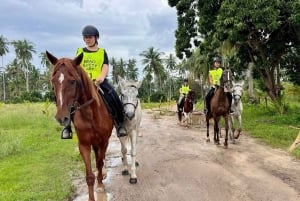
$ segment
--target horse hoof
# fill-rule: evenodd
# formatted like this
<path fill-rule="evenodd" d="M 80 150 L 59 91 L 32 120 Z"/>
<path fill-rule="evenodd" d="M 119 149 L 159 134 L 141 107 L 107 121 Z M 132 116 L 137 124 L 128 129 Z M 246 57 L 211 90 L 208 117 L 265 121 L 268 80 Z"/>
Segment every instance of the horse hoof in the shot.
<path fill-rule="evenodd" d="M 136 167 L 140 166 L 139 165 L 139 163 L 137 162 L 135 162 Z"/>
<path fill-rule="evenodd" d="M 136 184 L 137 182 L 137 178 L 130 178 L 129 180 L 130 184 Z"/>
<path fill-rule="evenodd" d="M 209 137 L 207 140 L 206 138 L 206 142 L 210 142 L 210 141 Z"/>
<path fill-rule="evenodd" d="M 129 171 L 127 170 L 123 170 L 122 173 L 122 175 L 129 175 Z"/>
<path fill-rule="evenodd" d="M 97 194 L 98 193 L 102 193 L 105 192 L 105 188 L 103 184 L 98 184 L 97 188 L 96 189 Z"/>

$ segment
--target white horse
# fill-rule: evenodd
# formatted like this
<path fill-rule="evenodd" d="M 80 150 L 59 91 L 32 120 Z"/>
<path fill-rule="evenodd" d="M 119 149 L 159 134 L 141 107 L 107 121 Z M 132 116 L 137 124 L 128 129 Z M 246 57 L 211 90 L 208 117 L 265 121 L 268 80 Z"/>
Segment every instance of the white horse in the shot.
<path fill-rule="evenodd" d="M 231 108 L 234 112 L 234 113 L 230 115 L 229 122 L 229 132 L 230 138 L 235 144 L 235 139 L 238 139 L 239 135 L 240 136 L 242 129 L 242 118 L 243 106 L 241 98 L 242 98 L 243 92 L 243 87 L 244 83 L 242 80 L 241 82 L 235 83 L 233 81 L 233 99 Z M 234 119 L 237 119 L 238 123 L 238 133 L 236 136 L 234 135 L 235 131 L 234 123 Z"/>
<path fill-rule="evenodd" d="M 129 136 L 131 144 L 131 159 L 130 178 L 129 183 L 133 184 L 137 183 L 136 167 L 138 164 L 136 161 L 136 156 L 137 152 L 136 148 L 137 142 L 137 136 L 139 136 L 139 131 L 142 114 L 141 103 L 140 105 L 140 100 L 137 96 L 139 87 L 141 86 L 141 82 L 137 82 L 132 80 L 126 80 L 120 77 L 119 78 L 119 85 L 121 89 L 121 100 L 123 104 L 124 108 L 125 116 L 124 124 L 126 131 L 127 129 L 128 136 L 124 137 L 120 137 L 122 157 L 123 167 L 122 175 L 128 175 L 129 173 L 128 169 L 127 150 L 127 140 Z"/>

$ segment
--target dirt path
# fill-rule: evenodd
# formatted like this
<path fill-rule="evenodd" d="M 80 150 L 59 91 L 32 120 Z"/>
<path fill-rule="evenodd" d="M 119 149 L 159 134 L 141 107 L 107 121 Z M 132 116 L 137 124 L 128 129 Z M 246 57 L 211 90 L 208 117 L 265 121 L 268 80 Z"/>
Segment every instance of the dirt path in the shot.
<path fill-rule="evenodd" d="M 137 170 L 138 183 L 134 185 L 129 184 L 129 176 L 121 176 L 122 167 L 120 153 L 120 144 L 114 133 L 111 140 L 107 156 L 107 165 L 108 177 L 104 182 L 106 189 L 106 193 L 97 193 L 98 201 L 221 201 L 300 201 L 300 162 L 293 159 L 283 151 L 272 149 L 258 143 L 253 139 L 243 134 L 235 145 L 230 143 L 228 149 L 206 142 L 206 131 L 205 127 L 189 128 L 179 126 L 176 116 L 160 116 L 154 115 L 148 111 L 143 111 L 141 130 L 143 137 L 139 137 L 137 148 L 138 152 L 137 159 L 140 165 Z M 74 201 L 88 201 L 84 176 L 78 183 L 78 195 Z M 225 139 L 221 138 L 222 145 Z"/>

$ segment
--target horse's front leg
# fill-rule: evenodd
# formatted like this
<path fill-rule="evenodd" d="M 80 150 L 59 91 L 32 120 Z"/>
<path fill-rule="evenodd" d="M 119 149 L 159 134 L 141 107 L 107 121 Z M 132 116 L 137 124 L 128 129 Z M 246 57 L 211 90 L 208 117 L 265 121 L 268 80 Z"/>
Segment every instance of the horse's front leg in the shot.
<path fill-rule="evenodd" d="M 207 137 L 206 142 L 210 142 L 209 133 L 209 117 L 206 116 L 206 121 L 207 133 Z"/>
<path fill-rule="evenodd" d="M 91 152 L 91 147 L 89 146 L 85 146 L 81 144 L 79 144 L 79 150 L 85 164 L 86 172 L 86 182 L 88 186 L 89 201 L 95 201 L 94 192 L 95 175 L 93 174 L 91 166 L 91 160 L 90 156 Z"/>
<path fill-rule="evenodd" d="M 132 158 L 131 169 L 130 180 L 128 181 L 132 184 L 136 184 L 137 182 L 136 168 L 137 164 L 136 157 L 136 152 L 137 136 L 137 131 L 135 130 L 134 129 L 131 133 L 130 137 L 131 145 L 131 160 Z"/>
<path fill-rule="evenodd" d="M 219 129 L 218 122 L 215 121 L 214 126 L 214 143 L 218 145 L 221 143 L 218 141 L 220 141 L 219 138 Z"/>
<path fill-rule="evenodd" d="M 234 138 L 237 139 L 238 139 L 241 134 L 242 128 L 242 118 L 240 114 L 238 117 L 238 133 L 236 137 Z"/>
<path fill-rule="evenodd" d="M 102 147 L 98 148 L 96 153 L 96 166 L 98 171 L 97 180 L 98 182 L 96 191 L 99 193 L 100 192 L 104 192 L 105 190 L 102 180 L 106 178 L 106 174 L 107 174 L 105 166 L 105 156 L 108 145 L 108 143 Z"/>
<path fill-rule="evenodd" d="M 228 137 L 229 123 L 228 124 L 229 119 L 228 115 L 225 115 L 224 119 L 225 121 L 225 139 L 224 144 L 225 148 L 228 148 Z"/>
<path fill-rule="evenodd" d="M 232 115 L 230 115 L 228 119 L 228 127 L 229 137 L 231 141 L 232 139 L 232 143 L 235 144 L 235 140 L 234 131 L 235 133 L 234 124 L 234 116 Z"/>
<path fill-rule="evenodd" d="M 123 166 L 122 175 L 127 175 L 129 174 L 128 167 L 127 152 L 127 145 L 126 147 L 127 136 L 123 136 L 125 137 L 119 137 L 119 138 L 121 145 L 122 160 Z"/>

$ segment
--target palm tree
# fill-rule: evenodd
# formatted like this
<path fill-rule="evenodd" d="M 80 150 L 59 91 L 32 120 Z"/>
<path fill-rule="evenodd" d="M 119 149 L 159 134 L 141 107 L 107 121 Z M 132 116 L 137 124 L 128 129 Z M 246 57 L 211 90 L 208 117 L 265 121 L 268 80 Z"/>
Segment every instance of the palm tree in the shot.
<path fill-rule="evenodd" d="M 29 68 L 33 66 L 29 64 L 32 59 L 32 53 L 34 53 L 36 52 L 34 48 L 33 43 L 30 42 L 25 39 L 23 40 L 16 40 L 12 41 L 12 43 L 15 49 L 16 56 L 20 62 L 21 68 L 24 74 L 24 75 L 26 82 L 26 91 L 29 92 Z"/>
<path fill-rule="evenodd" d="M 161 76 L 159 75 L 163 75 L 166 73 L 162 64 L 162 60 L 161 55 L 162 57 L 163 53 L 158 51 L 159 50 L 155 50 L 154 47 L 150 47 L 147 51 L 142 51 L 144 52 L 140 53 L 140 56 L 144 57 L 142 60 L 142 64 L 146 65 L 145 66 L 143 70 L 144 73 L 147 74 L 153 74 L 154 79 L 157 79 L 158 81 L 157 85 L 160 86 L 162 86 L 161 81 Z"/>
<path fill-rule="evenodd" d="M 3 74 L 3 101 L 7 100 L 6 99 L 6 95 L 5 82 L 5 72 L 3 64 L 3 56 L 7 53 L 9 52 L 8 45 L 8 41 L 4 36 L 0 35 L 0 54 L 2 61 L 1 70 Z"/>
<path fill-rule="evenodd" d="M 134 59 L 129 59 L 128 62 L 126 70 L 126 75 L 127 79 L 137 80 L 138 74 L 138 68 L 136 66 L 136 60 Z"/>

